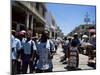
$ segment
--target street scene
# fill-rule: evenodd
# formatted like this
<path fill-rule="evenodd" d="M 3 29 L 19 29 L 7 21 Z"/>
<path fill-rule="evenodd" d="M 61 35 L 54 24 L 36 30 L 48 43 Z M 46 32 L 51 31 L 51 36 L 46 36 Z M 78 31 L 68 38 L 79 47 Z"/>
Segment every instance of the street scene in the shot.
<path fill-rule="evenodd" d="M 69 71 L 63 67 L 66 67 L 66 64 L 61 64 L 63 63 L 59 62 L 61 57 L 63 56 L 62 49 L 60 47 L 59 50 L 58 50 L 56 55 L 54 55 L 53 64 L 54 62 L 54 67 L 53 71 L 61 71 L 59 72 L 64 71 Z M 93 70 L 93 67 L 91 67 L 86 64 L 88 64 L 87 60 L 88 62 L 88 56 L 81 54 L 79 54 L 79 58 L 80 56 L 79 61 L 79 70 Z"/>
<path fill-rule="evenodd" d="M 55 72 L 61 72 L 87 70 L 95 70 L 96 68 L 96 6 L 82 5 L 67 4 L 53 3 L 38 2 L 28 1 L 11 1 L 11 19 L 12 17 L 11 26 L 11 73 L 12 75 L 21 74 L 27 74 Z"/>

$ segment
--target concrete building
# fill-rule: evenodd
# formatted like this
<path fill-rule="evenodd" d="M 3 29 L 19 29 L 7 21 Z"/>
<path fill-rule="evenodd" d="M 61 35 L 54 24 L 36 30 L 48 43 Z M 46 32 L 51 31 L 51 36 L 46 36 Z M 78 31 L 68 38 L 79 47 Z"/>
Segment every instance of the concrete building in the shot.
<path fill-rule="evenodd" d="M 50 11 L 47 11 L 46 14 L 46 28 L 44 28 L 50 31 L 50 38 L 54 38 L 54 40 L 57 36 L 57 25 L 54 17 Z"/>
<path fill-rule="evenodd" d="M 45 19 L 45 15 L 47 10 L 45 5 L 46 4 L 37 2 L 23 1 L 12 1 L 12 9 L 11 7 L 12 13 L 12 29 L 17 30 L 15 31 L 27 30 L 31 30 L 34 37 L 36 34 L 36 33 L 41 34 L 41 33 L 45 28 L 46 23 Z"/>

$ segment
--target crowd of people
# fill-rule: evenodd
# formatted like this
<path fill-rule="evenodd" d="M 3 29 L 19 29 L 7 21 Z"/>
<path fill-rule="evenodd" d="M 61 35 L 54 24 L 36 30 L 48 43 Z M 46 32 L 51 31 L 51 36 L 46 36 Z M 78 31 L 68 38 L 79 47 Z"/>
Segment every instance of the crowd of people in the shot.
<path fill-rule="evenodd" d="M 42 36 L 40 38 L 32 37 L 30 32 L 29 31 L 25 32 L 27 31 L 22 32 L 24 31 L 17 32 L 14 30 L 12 30 L 11 43 L 13 44 L 11 45 L 12 47 L 11 57 L 12 61 L 12 74 L 25 74 L 27 73 L 28 65 L 29 67 L 29 73 L 33 73 L 34 70 L 36 73 L 47 72 L 52 72 L 53 67 L 52 60 L 55 50 L 54 44 L 53 43 L 49 38 L 49 32 L 46 30 L 42 32 Z"/>
<path fill-rule="evenodd" d="M 61 60 L 61 62 L 65 61 L 67 62 L 68 60 L 68 64 L 67 67 L 69 67 L 70 59 L 70 54 L 71 50 L 74 51 L 76 51 L 77 59 L 76 58 L 77 64 L 76 62 L 76 67 L 78 67 L 79 63 L 79 51 L 78 47 L 79 47 L 83 46 L 84 42 L 85 44 L 90 43 L 95 49 L 96 47 L 96 43 L 94 38 L 96 38 L 93 34 L 93 36 L 91 40 L 86 40 L 88 39 L 84 38 L 81 40 L 78 38 L 78 34 L 75 33 L 73 36 L 73 38 L 71 37 L 67 37 L 62 40 L 58 41 L 60 40 L 50 39 L 49 36 L 49 32 L 48 30 L 44 30 L 41 35 L 40 37 L 32 37 L 32 35 L 30 31 L 23 31 L 17 32 L 14 30 L 12 30 L 11 43 L 11 61 L 12 63 L 11 67 L 12 65 L 11 71 L 13 75 L 16 74 L 26 74 L 28 69 L 29 69 L 29 73 L 33 73 L 33 72 L 37 73 L 48 72 L 52 72 L 53 68 L 53 64 L 52 61 L 53 57 L 56 52 L 57 49 L 60 43 L 62 45 L 64 56 Z"/>
<path fill-rule="evenodd" d="M 65 37 L 62 44 L 63 51 L 64 55 L 61 60 L 60 62 L 62 62 L 62 64 L 68 64 L 70 61 L 70 57 L 71 55 L 70 54 L 72 50 L 74 51 L 75 49 L 77 53 L 77 57 L 75 58 L 77 58 L 76 63 L 77 61 L 76 65 L 76 68 L 78 68 L 79 62 L 79 53 L 87 55 L 89 58 L 88 60 L 92 60 L 90 59 L 94 60 L 92 59 L 96 58 L 96 35 L 95 34 L 91 35 L 90 39 L 86 34 L 84 37 L 84 35 L 80 38 L 79 38 L 77 33 L 74 33 L 74 35 L 69 37 Z M 64 68 L 68 69 L 69 65 L 68 65 Z M 95 61 L 96 63 L 96 60 Z"/>

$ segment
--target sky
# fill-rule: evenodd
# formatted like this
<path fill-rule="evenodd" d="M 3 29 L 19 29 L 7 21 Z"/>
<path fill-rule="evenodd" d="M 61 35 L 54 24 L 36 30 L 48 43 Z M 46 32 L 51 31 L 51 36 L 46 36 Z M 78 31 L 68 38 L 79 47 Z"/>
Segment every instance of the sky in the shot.
<path fill-rule="evenodd" d="M 84 19 L 87 12 L 88 12 L 89 16 L 91 22 L 89 23 L 93 23 L 93 21 L 96 22 L 95 19 L 96 21 L 96 7 L 95 6 L 83 5 L 79 5 L 65 4 L 60 4 L 48 3 L 46 4 L 48 11 L 50 11 L 53 15 L 57 24 L 60 28 L 64 34 L 65 35 L 66 35 L 70 32 L 77 26 L 81 24 L 85 24 Z"/>

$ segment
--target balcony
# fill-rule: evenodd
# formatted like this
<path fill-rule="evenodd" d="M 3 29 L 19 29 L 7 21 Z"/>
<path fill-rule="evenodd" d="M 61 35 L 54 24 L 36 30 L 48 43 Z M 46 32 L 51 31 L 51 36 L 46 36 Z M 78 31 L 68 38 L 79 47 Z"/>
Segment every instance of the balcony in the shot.
<path fill-rule="evenodd" d="M 43 16 L 38 12 L 34 6 L 34 5 L 29 2 L 19 1 L 19 3 L 21 3 L 23 5 L 30 11 L 38 18 L 36 19 L 39 19 L 43 24 L 46 23 L 46 22 Z"/>

